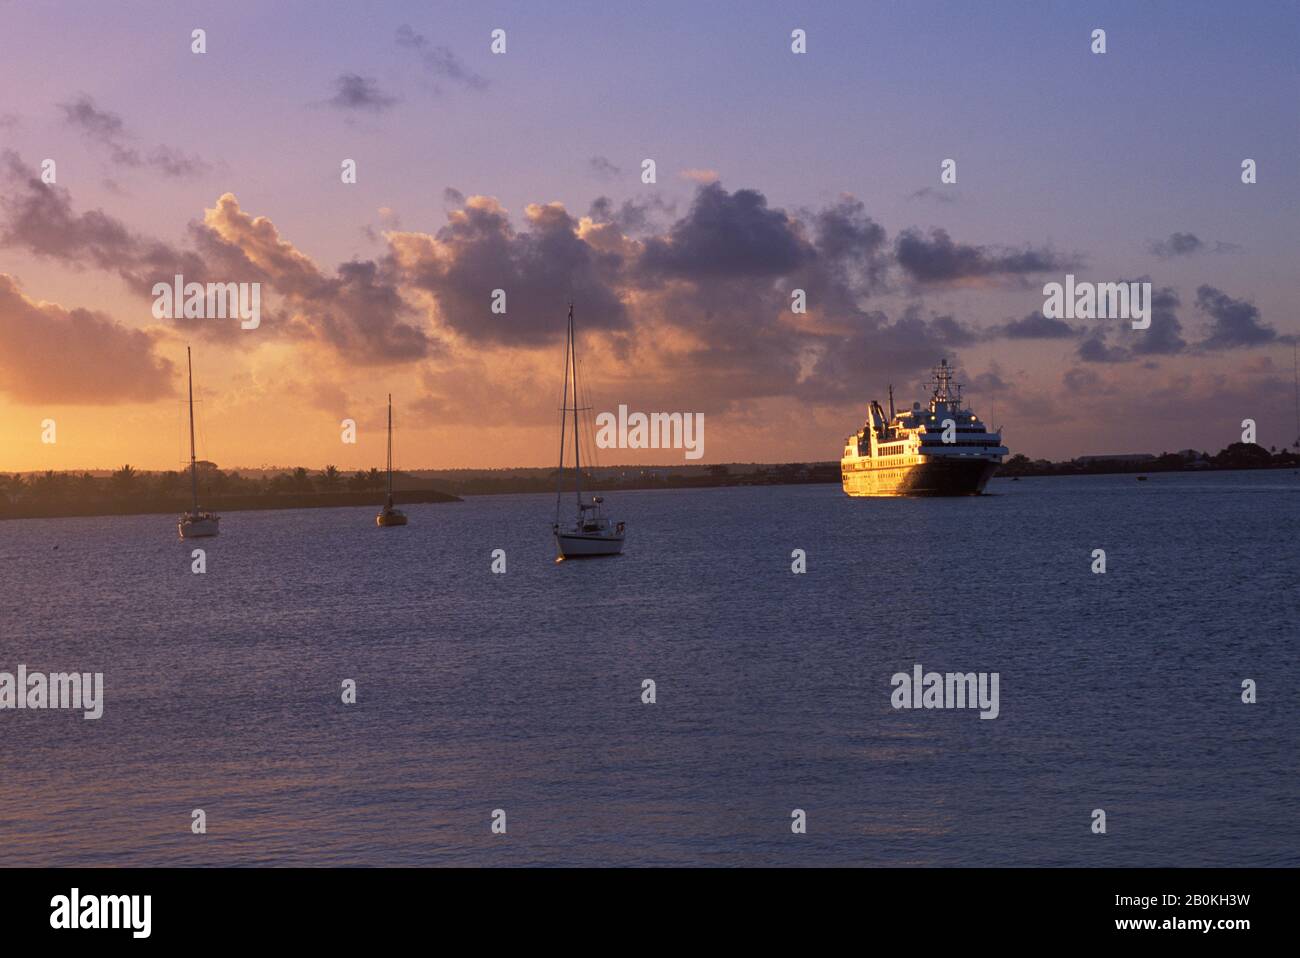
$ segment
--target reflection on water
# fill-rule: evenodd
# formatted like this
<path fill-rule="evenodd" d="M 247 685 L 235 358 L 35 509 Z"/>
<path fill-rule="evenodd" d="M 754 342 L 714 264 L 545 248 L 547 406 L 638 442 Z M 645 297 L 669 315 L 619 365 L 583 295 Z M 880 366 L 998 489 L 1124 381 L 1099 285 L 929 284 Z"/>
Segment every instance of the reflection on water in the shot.
<path fill-rule="evenodd" d="M 554 564 L 547 496 L 516 496 L 407 507 L 409 527 L 377 529 L 371 509 L 230 513 L 207 549 L 207 575 L 197 576 L 168 516 L 0 522 L 0 669 L 104 671 L 106 711 L 97 723 L 63 712 L 0 711 L 0 864 L 667 864 L 1300 865 L 1295 632 L 1300 479 L 1284 473 L 999 480 L 978 500 L 847 500 L 834 485 L 612 494 L 630 529 L 624 557 Z M 929 671 L 999 671 L 1002 715 L 890 709 L 890 676 L 919 662 Z M 509 836 L 489 834 L 492 809 L 507 809 Z M 1240 704 L 1240 681 L 1259 682 L 1259 705 Z M 1091 835 L 1089 813 L 1107 809 L 1109 835 Z M 807 810 L 808 834 L 790 834 L 791 809 Z M 1092 549 L 1107 550 L 1107 575 L 1089 573 Z M 790 573 L 792 549 L 807 550 L 808 574 Z M 209 833 L 191 835 L 190 812 L 205 809 Z M 340 702 L 342 679 L 357 680 L 358 704 Z M 490 573 L 492 549 L 507 550 L 508 573 Z M 640 703 L 642 679 L 657 681 L 657 704 Z"/>

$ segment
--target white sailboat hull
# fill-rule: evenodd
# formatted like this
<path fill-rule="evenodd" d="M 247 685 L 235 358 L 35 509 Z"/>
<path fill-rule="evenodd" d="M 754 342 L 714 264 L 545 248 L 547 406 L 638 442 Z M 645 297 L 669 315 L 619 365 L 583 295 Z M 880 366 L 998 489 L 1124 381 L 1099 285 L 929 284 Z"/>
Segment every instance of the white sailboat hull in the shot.
<path fill-rule="evenodd" d="M 187 539 L 205 537 L 213 537 L 219 535 L 219 517 L 211 516 L 196 517 L 184 516 L 178 521 L 178 533 L 182 539 Z"/>
<path fill-rule="evenodd" d="M 560 557 L 569 558 L 615 555 L 621 554 L 624 543 L 624 535 L 610 536 L 595 534 L 585 534 L 574 532 L 556 532 L 555 537 Z"/>

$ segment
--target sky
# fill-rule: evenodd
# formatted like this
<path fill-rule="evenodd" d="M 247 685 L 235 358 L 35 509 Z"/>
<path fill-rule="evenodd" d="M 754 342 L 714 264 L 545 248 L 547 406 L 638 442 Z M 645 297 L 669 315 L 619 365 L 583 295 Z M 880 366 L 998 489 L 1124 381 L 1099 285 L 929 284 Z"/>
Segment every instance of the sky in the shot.
<path fill-rule="evenodd" d="M 1261 445 L 1283 447 L 1298 439 L 1292 351 L 1297 333 L 1300 4 L 1294 2 L 1202 3 L 330 3 L 0 3 L 0 471 L 179 467 L 189 456 L 184 431 L 185 345 L 193 346 L 201 455 L 227 468 L 382 466 L 386 394 L 393 393 L 399 468 L 547 466 L 556 461 L 567 302 L 575 302 L 582 369 L 594 409 L 704 414 L 704 463 L 830 460 L 891 383 L 900 402 L 923 400 L 928 370 L 944 357 L 957 366 L 973 410 L 1002 428 L 1007 447 L 1035 458 L 1226 447 L 1252 419 Z M 1091 282 L 1150 281 L 1155 299 L 1150 330 L 1116 319 L 1045 321 L 1043 286 L 1069 275 Z M 181 273 L 188 282 L 260 283 L 261 321 L 156 316 L 153 286 Z M 682 450 L 609 450 L 601 464 L 685 462 Z M 342 420 L 356 420 L 357 442 L 343 442 Z M 792 52 L 793 30 L 805 31 L 806 53 Z M 1241 182 L 1246 158 L 1255 160 L 1256 183 Z M 940 181 L 946 159 L 955 160 L 956 183 Z M 791 310 L 793 290 L 805 290 L 806 312 Z M 505 313 L 492 312 L 493 290 L 505 290 Z M 1095 29 L 1105 30 L 1106 52 L 1093 53 Z M 193 30 L 205 31 L 205 52 L 193 53 Z"/>

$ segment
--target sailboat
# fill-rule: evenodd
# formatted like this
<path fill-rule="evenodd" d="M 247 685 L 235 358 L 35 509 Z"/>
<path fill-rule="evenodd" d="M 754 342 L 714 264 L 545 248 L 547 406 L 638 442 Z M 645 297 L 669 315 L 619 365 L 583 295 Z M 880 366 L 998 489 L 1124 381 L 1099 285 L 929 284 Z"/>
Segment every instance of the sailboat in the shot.
<path fill-rule="evenodd" d="M 387 471 L 387 492 L 385 505 L 381 511 L 376 517 L 376 524 L 381 527 L 400 526 L 406 525 L 408 521 L 405 514 L 394 508 L 392 486 L 392 418 L 391 393 L 388 397 Z"/>
<path fill-rule="evenodd" d="M 560 559 L 621 554 L 625 537 L 625 523 L 613 521 L 603 515 L 603 497 L 595 496 L 588 503 L 582 497 L 579 443 L 580 436 L 575 328 L 573 306 L 570 302 L 568 317 L 564 385 L 555 522 L 553 528 Z M 563 501 L 564 457 L 566 427 L 570 411 L 573 417 L 573 442 L 576 512 L 572 519 L 561 521 L 561 513 Z M 569 408 L 570 393 L 574 404 Z"/>
<path fill-rule="evenodd" d="M 195 444 L 191 348 L 187 346 L 187 357 L 189 424 L 191 455 L 191 469 L 192 505 L 190 510 L 184 513 L 178 520 L 178 533 L 182 539 L 217 536 L 218 532 L 219 517 L 209 512 L 200 510 L 198 502 L 197 485 L 197 464 Z"/>

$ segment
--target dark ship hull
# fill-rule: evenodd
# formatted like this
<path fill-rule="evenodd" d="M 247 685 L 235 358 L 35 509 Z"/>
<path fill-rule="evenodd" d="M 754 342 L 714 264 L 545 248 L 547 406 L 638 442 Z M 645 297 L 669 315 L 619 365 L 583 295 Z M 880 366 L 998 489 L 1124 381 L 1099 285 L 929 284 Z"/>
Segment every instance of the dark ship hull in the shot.
<path fill-rule="evenodd" d="M 964 459 L 957 457 L 933 457 L 924 462 L 914 464 L 872 468 L 870 459 L 842 464 L 842 482 L 845 493 L 851 496 L 964 496 L 981 494 L 989 480 L 997 470 L 1000 463 L 986 459 Z"/>

